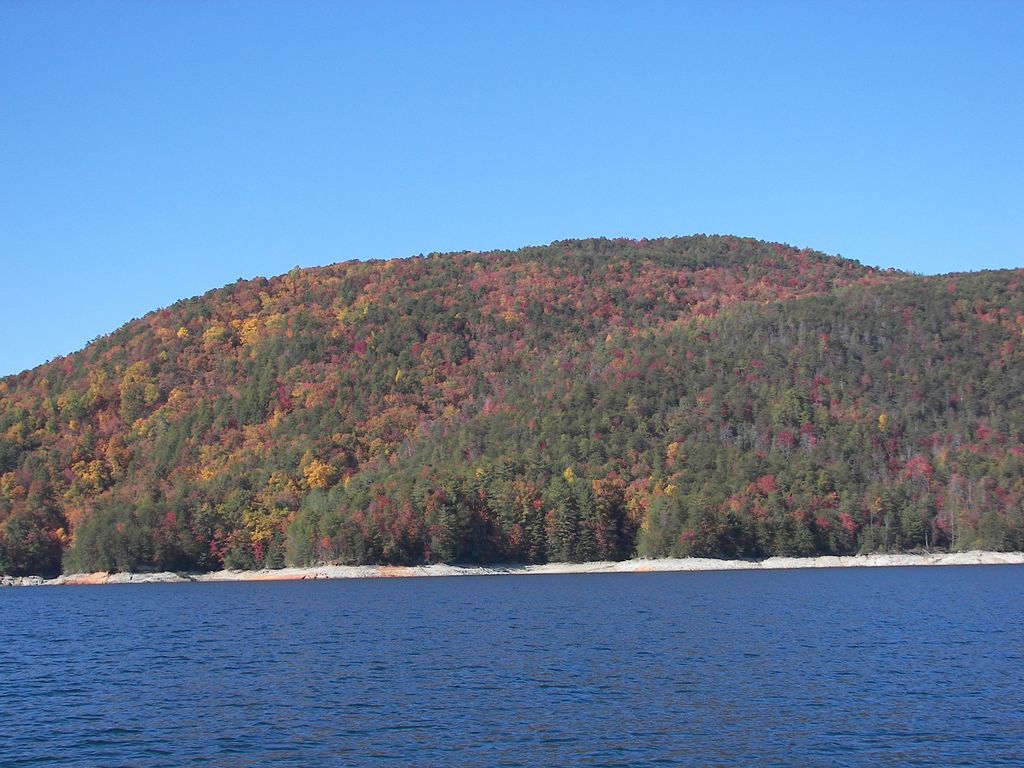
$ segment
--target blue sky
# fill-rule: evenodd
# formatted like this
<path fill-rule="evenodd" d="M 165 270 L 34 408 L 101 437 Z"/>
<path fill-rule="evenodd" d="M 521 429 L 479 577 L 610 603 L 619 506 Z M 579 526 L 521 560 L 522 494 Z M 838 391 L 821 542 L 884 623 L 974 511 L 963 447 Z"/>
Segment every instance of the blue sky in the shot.
<path fill-rule="evenodd" d="M 0 374 L 12 373 L 74 350 L 144 313 L 235 280 L 354 258 L 388 258 L 435 251 L 512 248 L 572 237 L 729 233 L 811 247 L 878 265 L 926 273 L 1024 266 L 1020 232 L 1024 219 L 1024 2 L 364 2 L 60 2 L 9 0 L 0 4 L 0 264 L 4 278 Z"/>

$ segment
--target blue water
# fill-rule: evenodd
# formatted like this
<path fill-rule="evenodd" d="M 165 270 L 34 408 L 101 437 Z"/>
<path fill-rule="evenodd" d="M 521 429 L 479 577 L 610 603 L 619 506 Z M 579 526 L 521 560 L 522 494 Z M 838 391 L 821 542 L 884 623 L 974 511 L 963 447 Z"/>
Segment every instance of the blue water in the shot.
<path fill-rule="evenodd" d="M 0 589 L 0 764 L 5 766 L 504 765 L 1022 765 L 1024 757 L 1024 566 L 505 577 Z"/>

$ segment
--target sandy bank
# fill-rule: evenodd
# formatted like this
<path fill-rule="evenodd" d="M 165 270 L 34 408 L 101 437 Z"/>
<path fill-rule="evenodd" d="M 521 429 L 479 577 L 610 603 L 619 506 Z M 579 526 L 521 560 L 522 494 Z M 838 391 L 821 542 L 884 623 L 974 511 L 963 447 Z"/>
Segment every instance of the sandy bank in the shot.
<path fill-rule="evenodd" d="M 800 558 L 774 557 L 759 561 L 725 560 L 694 558 L 637 559 L 619 562 L 557 563 L 539 565 L 502 565 L 480 566 L 435 565 L 417 566 L 320 566 L 253 571 L 220 571 L 200 574 L 152 573 L 116 573 L 66 574 L 53 579 L 37 577 L 0 577 L 0 586 L 37 586 L 156 583 L 301 580 L 441 576 L 520 575 L 553 574 L 621 573 L 818 568 L 986 565 L 1024 564 L 1024 552 L 970 552 L 944 554 L 876 554 L 859 556 Z"/>

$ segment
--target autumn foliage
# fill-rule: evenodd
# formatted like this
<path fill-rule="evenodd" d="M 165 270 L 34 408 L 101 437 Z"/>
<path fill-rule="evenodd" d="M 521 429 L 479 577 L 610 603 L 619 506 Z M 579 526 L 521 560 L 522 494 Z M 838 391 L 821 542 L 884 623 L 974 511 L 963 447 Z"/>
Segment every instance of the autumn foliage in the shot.
<path fill-rule="evenodd" d="M 1024 548 L 1024 272 L 1010 271 L 927 278 L 873 269 L 815 252 L 738 238 L 699 236 L 647 241 L 573 240 L 511 252 L 445 254 L 391 261 L 351 262 L 236 283 L 135 320 L 77 353 L 0 382 L 0 573 L 53 573 L 63 569 L 203 569 L 331 562 L 416 563 L 620 559 L 638 554 L 749 557 L 925 548 Z"/>

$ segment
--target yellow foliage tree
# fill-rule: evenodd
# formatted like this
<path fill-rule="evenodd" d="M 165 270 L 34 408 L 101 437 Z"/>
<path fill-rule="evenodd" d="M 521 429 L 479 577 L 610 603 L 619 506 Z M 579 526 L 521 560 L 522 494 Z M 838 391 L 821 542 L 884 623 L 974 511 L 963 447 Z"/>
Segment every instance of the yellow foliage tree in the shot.
<path fill-rule="evenodd" d="M 25 489 L 18 480 L 14 472 L 8 472 L 0 476 L 0 496 L 12 500 L 25 495 Z"/>
<path fill-rule="evenodd" d="M 335 478 L 335 472 L 332 466 L 324 462 L 314 459 L 304 468 L 304 476 L 307 486 L 311 489 L 321 489 L 329 487 L 333 482 Z"/>
<path fill-rule="evenodd" d="M 272 539 L 276 531 L 283 530 L 286 526 L 291 516 L 290 511 L 284 508 L 265 509 L 261 508 L 248 508 L 243 513 L 243 524 L 249 533 L 251 541 L 255 544 L 266 543 Z"/>
<path fill-rule="evenodd" d="M 675 464 L 681 445 L 678 441 L 674 441 L 669 443 L 666 449 L 666 462 L 668 466 L 672 466 Z"/>
<path fill-rule="evenodd" d="M 230 332 L 227 327 L 220 325 L 212 325 L 204 331 L 202 339 L 204 346 L 211 347 L 229 338 Z"/>
<path fill-rule="evenodd" d="M 110 483 L 110 472 L 105 463 L 99 460 L 93 460 L 89 462 L 80 461 L 73 464 L 72 469 L 77 481 L 74 485 L 74 489 L 80 492 L 95 494 L 102 492 Z"/>
<path fill-rule="evenodd" d="M 120 387 L 120 409 L 122 418 L 126 424 L 132 424 L 142 415 L 145 410 L 155 404 L 159 398 L 159 391 L 156 385 L 151 379 L 149 365 L 143 361 L 139 361 L 130 366 L 125 372 Z"/>
<path fill-rule="evenodd" d="M 268 330 L 277 332 L 282 330 L 287 327 L 287 319 L 284 314 L 278 312 L 270 315 L 266 318 L 265 325 Z"/>
<path fill-rule="evenodd" d="M 251 316 L 240 323 L 239 332 L 239 338 L 242 344 L 246 346 L 251 346 L 257 343 L 260 338 L 260 319 L 255 316 Z"/>

